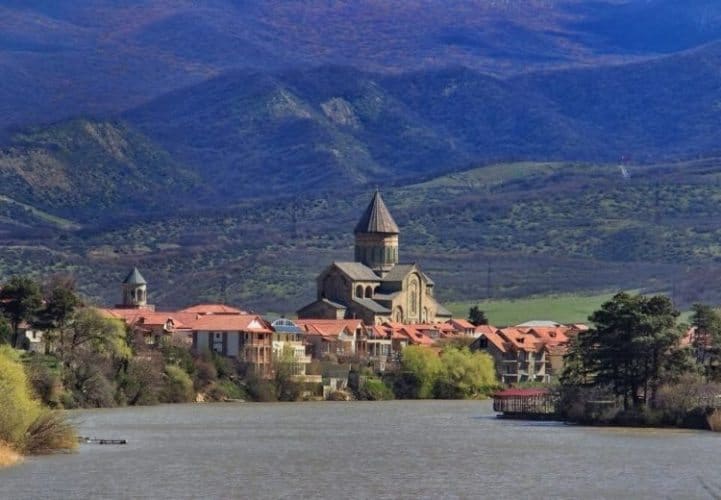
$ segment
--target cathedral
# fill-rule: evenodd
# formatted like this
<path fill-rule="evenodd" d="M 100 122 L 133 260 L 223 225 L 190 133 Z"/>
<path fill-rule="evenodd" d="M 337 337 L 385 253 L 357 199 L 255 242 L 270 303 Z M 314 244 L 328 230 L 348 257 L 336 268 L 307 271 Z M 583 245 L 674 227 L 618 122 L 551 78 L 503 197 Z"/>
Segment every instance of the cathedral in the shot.
<path fill-rule="evenodd" d="M 370 325 L 388 322 L 407 323 L 428 323 L 443 322 L 451 318 L 451 313 L 434 299 L 434 283 L 416 263 L 399 264 L 399 229 L 377 190 L 355 229 L 355 259 L 351 262 L 334 262 L 317 277 L 317 300 L 297 311 L 299 319 L 360 319 Z"/>

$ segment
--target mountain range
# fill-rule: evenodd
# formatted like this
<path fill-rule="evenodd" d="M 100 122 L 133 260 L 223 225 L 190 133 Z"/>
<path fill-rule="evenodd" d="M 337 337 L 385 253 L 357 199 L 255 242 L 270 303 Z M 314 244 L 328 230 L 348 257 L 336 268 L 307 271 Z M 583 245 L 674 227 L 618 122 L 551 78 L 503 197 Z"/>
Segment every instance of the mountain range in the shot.
<path fill-rule="evenodd" d="M 350 228 L 371 190 L 381 186 L 405 223 L 409 256 L 429 263 L 447 300 L 474 299 L 488 294 L 463 279 L 471 268 L 477 283 L 492 264 L 498 281 L 493 293 L 507 296 L 628 287 L 668 290 L 675 287 L 684 300 L 721 298 L 705 288 L 692 291 L 692 278 L 717 272 L 716 232 L 713 225 L 721 128 L 721 7 L 712 1 L 630 0 L 561 0 L 441 2 L 437 0 L 260 2 L 236 1 L 90 0 L 79 5 L 59 2 L 0 0 L 0 229 L 5 239 L 1 272 L 73 273 L 91 298 L 113 300 L 107 284 L 129 264 L 143 264 L 157 281 L 158 298 L 174 305 L 223 293 L 251 307 L 288 312 L 312 294 L 312 279 L 322 259 L 347 258 Z M 624 181 L 618 162 L 632 175 Z"/>

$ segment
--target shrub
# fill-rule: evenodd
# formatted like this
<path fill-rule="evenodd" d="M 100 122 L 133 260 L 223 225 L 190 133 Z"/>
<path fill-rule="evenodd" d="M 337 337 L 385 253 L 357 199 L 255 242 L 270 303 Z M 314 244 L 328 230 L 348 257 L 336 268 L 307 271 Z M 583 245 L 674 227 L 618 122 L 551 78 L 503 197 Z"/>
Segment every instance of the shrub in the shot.
<path fill-rule="evenodd" d="M 357 399 L 361 400 L 374 401 L 389 400 L 394 399 L 393 391 L 381 380 L 376 378 L 367 378 L 361 385 L 356 394 Z"/>
<path fill-rule="evenodd" d="M 214 401 L 224 401 L 229 399 L 238 400 L 247 400 L 247 394 L 240 386 L 233 382 L 228 380 L 221 380 L 212 385 L 206 394 L 207 400 Z"/>
<path fill-rule="evenodd" d="M 253 374 L 246 379 L 246 389 L 248 394 L 254 401 L 265 402 L 277 401 L 275 386 L 269 381 L 258 377 Z"/>
<path fill-rule="evenodd" d="M 114 384 L 109 381 L 102 373 L 96 371 L 83 382 L 81 391 L 75 393 L 76 400 L 80 401 L 83 407 L 107 408 L 116 406 L 115 396 L 116 390 Z"/>
<path fill-rule="evenodd" d="M 234 377 L 237 373 L 236 367 L 233 364 L 231 359 L 223 356 L 217 355 L 213 355 L 213 362 L 216 372 L 218 378 L 229 378 Z"/>
<path fill-rule="evenodd" d="M 196 390 L 202 390 L 218 380 L 218 374 L 215 365 L 212 361 L 200 358 L 195 360 L 195 367 L 194 386 Z"/>
<path fill-rule="evenodd" d="M 22 365 L 19 361 L 16 352 L 7 346 L 0 346 L 0 441 L 4 441 L 19 450 L 23 450 L 25 443 L 25 435 L 29 427 L 42 414 L 42 408 L 38 401 L 33 399 L 28 381 Z"/>
<path fill-rule="evenodd" d="M 16 353 L 10 347 L 0 347 L 0 442 L 6 443 L 19 451 L 27 453 L 45 453 L 62 449 L 73 449 L 77 444 L 74 431 L 61 414 L 44 410 L 38 401 L 33 399 L 27 377 Z"/>
<path fill-rule="evenodd" d="M 124 403 L 130 405 L 148 405 L 158 403 L 162 373 L 156 363 L 150 359 L 134 358 L 129 361 L 125 374 L 121 379 L 119 392 L 125 399 Z"/>
<path fill-rule="evenodd" d="M 442 368 L 434 385 L 434 397 L 442 399 L 461 399 L 486 395 L 497 385 L 496 375 L 493 360 L 487 353 L 481 352 L 473 353 L 464 347 L 447 347 L 442 351 L 441 362 Z"/>
<path fill-rule="evenodd" d="M 192 376 L 195 372 L 195 367 L 193 357 L 186 345 L 178 343 L 179 341 L 169 340 L 171 341 L 163 341 L 161 351 L 166 365 L 167 364 L 173 364 L 181 367 L 184 371 Z"/>
<path fill-rule="evenodd" d="M 327 397 L 328 402 L 329 401 L 349 401 L 350 398 L 348 393 L 344 391 L 338 390 L 339 391 L 334 391 L 329 393 Z"/>
<path fill-rule="evenodd" d="M 26 371 L 35 395 L 40 398 L 41 402 L 46 405 L 52 407 L 61 407 L 61 397 L 63 390 L 62 380 L 57 370 L 51 369 L 47 364 L 43 356 L 33 356 L 29 364 L 26 365 Z"/>
<path fill-rule="evenodd" d="M 179 367 L 174 365 L 167 365 L 165 369 L 166 376 L 164 386 L 160 394 L 161 401 L 167 403 L 176 403 L 189 402 L 194 399 L 193 382 L 188 374 Z"/>
<path fill-rule="evenodd" d="M 24 450 L 28 454 L 46 454 L 63 451 L 71 450 L 77 448 L 77 437 L 74 429 L 62 413 L 55 411 L 44 411 L 31 425 L 28 430 Z"/>
<path fill-rule="evenodd" d="M 401 364 L 403 372 L 408 373 L 413 375 L 417 384 L 415 397 L 420 399 L 431 398 L 433 395 L 433 389 L 437 379 L 443 368 L 440 358 L 436 352 L 426 347 L 418 346 L 408 346 L 403 350 L 402 355 Z"/>

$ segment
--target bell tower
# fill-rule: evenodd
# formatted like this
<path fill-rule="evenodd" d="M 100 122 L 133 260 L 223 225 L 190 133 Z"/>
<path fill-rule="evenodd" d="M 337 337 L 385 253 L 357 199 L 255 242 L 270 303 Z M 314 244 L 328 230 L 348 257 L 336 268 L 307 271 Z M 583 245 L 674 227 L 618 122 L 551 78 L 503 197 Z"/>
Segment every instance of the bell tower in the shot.
<path fill-rule="evenodd" d="M 125 278 L 122 284 L 122 302 L 121 307 L 126 308 L 135 308 L 140 309 L 153 308 L 147 304 L 147 282 L 136 267 L 134 267 Z"/>
<path fill-rule="evenodd" d="M 369 267 L 381 277 L 385 276 L 398 262 L 398 252 L 399 230 L 397 225 L 377 189 L 372 199 L 354 230 L 355 238 L 355 261 L 360 262 Z"/>

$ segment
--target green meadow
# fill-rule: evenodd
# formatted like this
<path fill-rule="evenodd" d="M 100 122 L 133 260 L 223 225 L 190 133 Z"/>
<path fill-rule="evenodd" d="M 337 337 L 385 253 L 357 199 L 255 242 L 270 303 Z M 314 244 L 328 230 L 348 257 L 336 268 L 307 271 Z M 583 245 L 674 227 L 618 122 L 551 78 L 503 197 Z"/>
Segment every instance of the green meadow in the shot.
<path fill-rule="evenodd" d="M 476 304 L 485 312 L 490 324 L 497 326 L 515 325 L 532 320 L 550 320 L 562 323 L 587 323 L 590 314 L 613 296 L 613 292 L 596 295 L 564 295 L 542 296 L 519 299 L 510 299 L 473 302 L 453 302 L 446 305 L 455 317 L 467 317 L 469 308 Z"/>

